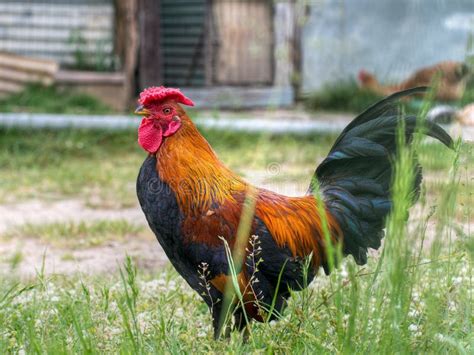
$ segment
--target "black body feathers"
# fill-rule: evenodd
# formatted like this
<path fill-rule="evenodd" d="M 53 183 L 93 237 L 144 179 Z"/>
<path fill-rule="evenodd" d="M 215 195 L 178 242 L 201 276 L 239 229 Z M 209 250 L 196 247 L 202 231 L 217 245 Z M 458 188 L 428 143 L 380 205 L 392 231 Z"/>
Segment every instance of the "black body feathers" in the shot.
<path fill-rule="evenodd" d="M 343 131 L 334 144 L 327 157 L 316 169 L 315 175 L 329 211 L 337 220 L 343 232 L 343 253 L 352 255 L 358 264 L 365 264 L 367 260 L 367 248 L 379 249 L 384 233 L 385 220 L 392 207 L 391 193 L 390 189 L 393 177 L 393 163 L 397 148 L 397 133 L 402 119 L 404 124 L 406 142 L 410 142 L 419 122 L 415 116 L 402 116 L 397 109 L 397 100 L 410 94 L 426 92 L 427 88 L 421 87 L 396 93 L 370 107 L 351 122 Z M 424 120 L 420 126 L 421 132 L 438 140 L 450 148 L 454 145 L 451 137 L 438 125 Z M 412 191 L 416 201 L 422 178 L 421 167 L 416 163 L 415 176 Z M 309 192 L 313 192 L 315 186 L 311 185 Z"/>

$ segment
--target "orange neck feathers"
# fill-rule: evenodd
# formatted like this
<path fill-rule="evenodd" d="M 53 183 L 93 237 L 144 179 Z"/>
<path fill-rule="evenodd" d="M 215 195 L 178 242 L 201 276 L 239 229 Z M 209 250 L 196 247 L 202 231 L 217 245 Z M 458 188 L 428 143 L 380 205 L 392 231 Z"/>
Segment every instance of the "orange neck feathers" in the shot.
<path fill-rule="evenodd" d="M 238 176 L 222 164 L 214 151 L 183 110 L 181 116 L 182 126 L 175 134 L 167 138 L 156 155 L 158 162 L 158 171 L 161 179 L 169 185 L 175 193 L 180 207 L 185 215 L 196 215 L 208 210 L 213 203 L 220 204 L 233 199 L 233 194 L 245 191 L 247 184 Z"/>

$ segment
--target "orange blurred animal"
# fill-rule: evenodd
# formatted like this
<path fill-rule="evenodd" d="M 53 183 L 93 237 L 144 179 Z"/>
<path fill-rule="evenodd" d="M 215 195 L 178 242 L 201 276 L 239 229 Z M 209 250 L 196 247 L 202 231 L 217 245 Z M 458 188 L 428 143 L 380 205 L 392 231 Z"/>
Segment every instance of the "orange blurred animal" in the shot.
<path fill-rule="evenodd" d="M 474 104 L 470 104 L 459 110 L 456 114 L 456 118 L 458 122 L 462 125 L 470 126 L 474 126 Z"/>
<path fill-rule="evenodd" d="M 137 195 L 148 222 L 174 267 L 207 304 L 212 312 L 215 337 L 219 336 L 221 327 L 220 319 L 226 285 L 231 284 L 231 270 L 223 239 L 227 242 L 231 250 L 236 250 L 238 229 L 249 237 L 241 250 L 244 255 L 244 263 L 236 271 L 235 287 L 240 287 L 243 303 L 234 305 L 235 327 L 241 331 L 246 325 L 245 319 L 260 321 L 271 320 L 281 313 L 292 290 L 300 290 L 306 287 L 321 267 L 329 274 L 332 267 L 328 246 L 341 243 L 343 255 L 352 255 L 358 264 L 366 264 L 368 248 L 378 249 L 381 244 L 385 220 L 392 207 L 391 190 L 393 163 L 397 142 L 396 134 L 400 121 L 404 119 L 407 142 L 411 140 L 417 121 L 415 116 L 402 117 L 396 112 L 397 100 L 409 94 L 424 92 L 423 88 L 398 93 L 374 105 L 358 116 L 342 131 L 325 159 L 317 168 L 306 195 L 299 197 L 289 197 L 264 189 L 254 187 L 224 165 L 180 105 L 194 104 L 177 89 L 154 87 L 142 92 L 136 113 L 143 116 L 138 132 L 138 142 L 148 154 L 141 168 L 137 181 Z M 452 140 L 444 130 L 434 123 L 426 122 L 425 133 L 452 147 Z M 254 199 L 254 212 L 250 217 L 248 235 L 240 225 L 242 211 L 250 195 Z M 417 164 L 411 190 L 414 202 L 418 195 L 422 178 L 421 167 Z"/>
<path fill-rule="evenodd" d="M 452 101 L 459 100 L 463 95 L 469 75 L 469 69 L 467 65 L 463 63 L 451 61 L 446 61 L 427 67 L 418 70 L 407 79 L 399 84 L 391 85 L 384 85 L 380 83 L 374 75 L 364 70 L 360 71 L 358 76 L 361 87 L 371 91 L 382 96 L 389 95 L 399 91 L 421 86 L 428 86 L 436 84 L 437 88 L 435 98 L 441 101 Z M 439 83 L 435 82 L 439 79 Z"/>

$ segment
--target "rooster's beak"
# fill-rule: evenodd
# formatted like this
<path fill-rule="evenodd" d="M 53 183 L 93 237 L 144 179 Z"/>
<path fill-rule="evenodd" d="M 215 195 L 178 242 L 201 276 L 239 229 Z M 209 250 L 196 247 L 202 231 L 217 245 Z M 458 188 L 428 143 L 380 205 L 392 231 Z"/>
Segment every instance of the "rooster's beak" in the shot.
<path fill-rule="evenodd" d="M 142 105 L 139 105 L 134 112 L 134 114 L 142 116 L 148 116 L 150 113 L 151 112 Z"/>

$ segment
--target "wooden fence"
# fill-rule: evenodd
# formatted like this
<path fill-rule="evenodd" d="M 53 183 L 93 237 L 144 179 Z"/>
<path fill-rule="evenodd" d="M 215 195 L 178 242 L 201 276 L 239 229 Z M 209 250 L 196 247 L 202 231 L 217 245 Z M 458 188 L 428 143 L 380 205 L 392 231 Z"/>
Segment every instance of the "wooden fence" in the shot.
<path fill-rule="evenodd" d="M 58 67 L 56 62 L 48 60 L 41 60 L 18 56 L 13 54 L 0 52 L 0 97 L 13 93 L 19 92 L 23 90 L 25 84 L 30 83 L 40 83 L 44 85 L 49 85 L 53 83 Z"/>
<path fill-rule="evenodd" d="M 273 61 L 274 56 L 273 49 L 273 13 L 271 1 L 263 0 L 222 0 L 213 2 L 213 15 L 216 32 L 216 45 L 214 57 L 214 79 L 217 84 L 247 85 L 257 85 L 272 84 L 273 78 Z"/>

